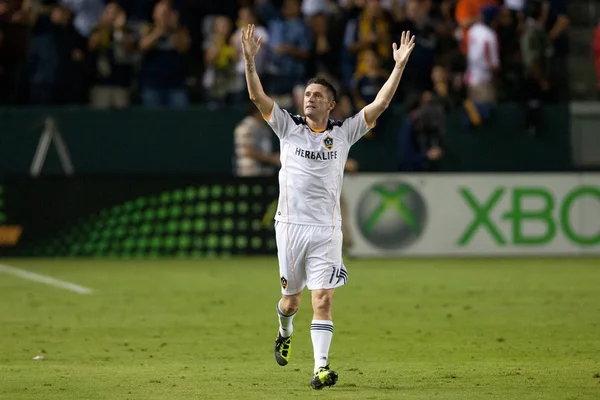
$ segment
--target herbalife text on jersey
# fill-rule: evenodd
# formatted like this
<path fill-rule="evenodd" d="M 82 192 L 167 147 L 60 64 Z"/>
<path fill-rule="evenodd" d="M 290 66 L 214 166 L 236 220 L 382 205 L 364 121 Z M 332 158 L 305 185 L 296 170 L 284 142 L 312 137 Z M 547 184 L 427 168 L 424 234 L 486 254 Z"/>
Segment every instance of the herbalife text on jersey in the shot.
<path fill-rule="evenodd" d="M 303 158 L 311 159 L 316 160 L 328 160 L 337 159 L 338 156 L 337 151 L 322 152 L 318 152 L 301 149 L 296 147 L 295 151 L 295 155 L 299 156 Z"/>

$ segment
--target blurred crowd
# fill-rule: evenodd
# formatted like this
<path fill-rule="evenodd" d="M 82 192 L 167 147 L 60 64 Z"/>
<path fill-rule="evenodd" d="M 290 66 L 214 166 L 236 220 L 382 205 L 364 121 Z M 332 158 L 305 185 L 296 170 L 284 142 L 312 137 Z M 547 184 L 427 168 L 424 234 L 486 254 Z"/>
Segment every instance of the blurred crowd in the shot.
<path fill-rule="evenodd" d="M 474 101 L 474 110 L 485 117 L 486 108 L 477 105 L 506 100 L 520 101 L 525 97 L 540 101 L 566 101 L 569 93 L 566 69 L 568 19 L 563 0 L 189 0 L 0 0 L 0 104 L 88 104 L 102 108 L 122 108 L 132 104 L 175 107 L 202 102 L 217 107 L 245 101 L 244 63 L 239 42 L 240 28 L 249 23 L 257 24 L 256 35 L 265 37 L 257 62 L 257 68 L 268 94 L 293 106 L 295 89 L 309 77 L 319 74 L 333 80 L 344 98 L 356 109 L 372 100 L 388 75 L 391 64 L 391 43 L 398 40 L 402 30 L 409 30 L 417 36 L 416 46 L 405 72 L 397 98 L 410 110 L 436 97 L 455 105 L 468 98 Z"/>
<path fill-rule="evenodd" d="M 542 104 L 569 101 L 567 64 L 569 19 L 566 13 L 566 0 L 0 0 L 0 105 L 89 105 L 96 108 L 123 108 L 133 105 L 176 108 L 199 103 L 214 108 L 248 104 L 240 36 L 242 27 L 255 23 L 257 36 L 264 36 L 255 64 L 266 92 L 282 106 L 300 113 L 305 81 L 316 74 L 330 79 L 340 93 L 332 118 L 346 118 L 374 99 L 393 67 L 392 42 L 398 42 L 402 31 L 410 30 L 417 39 L 395 99 L 408 112 L 397 135 L 399 170 L 431 170 L 442 156 L 445 119 L 450 111 L 461 115 L 467 128 L 483 125 L 498 101 L 520 102 L 526 114 L 527 132 L 538 135 L 538 120 Z M 272 171 L 278 159 L 270 150 L 268 130 L 259 115 L 252 109 L 236 130 L 236 153 L 244 171 Z M 375 131 L 384 130 L 391 113 L 384 112 Z"/>

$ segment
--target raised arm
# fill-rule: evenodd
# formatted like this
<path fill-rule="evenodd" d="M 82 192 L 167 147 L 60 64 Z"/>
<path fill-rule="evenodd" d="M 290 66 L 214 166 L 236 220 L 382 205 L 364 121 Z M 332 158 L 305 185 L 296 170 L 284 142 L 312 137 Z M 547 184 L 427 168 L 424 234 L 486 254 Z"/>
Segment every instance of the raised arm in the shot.
<path fill-rule="evenodd" d="M 395 61 L 395 65 L 391 74 L 386 82 L 380 90 L 373 102 L 364 107 L 364 115 L 368 125 L 372 126 L 379 117 L 389 106 L 398 87 L 401 77 L 410 55 L 415 45 L 415 37 L 410 35 L 410 31 L 402 33 L 400 48 L 393 42 L 393 57 Z"/>
<path fill-rule="evenodd" d="M 256 106 L 265 118 L 271 114 L 274 106 L 274 101 L 268 96 L 265 93 L 256 70 L 255 61 L 255 57 L 260 47 L 263 37 L 259 37 L 257 41 L 254 40 L 255 25 L 249 24 L 246 30 L 242 29 L 241 34 L 242 47 L 245 61 L 245 75 L 250 99 Z"/>

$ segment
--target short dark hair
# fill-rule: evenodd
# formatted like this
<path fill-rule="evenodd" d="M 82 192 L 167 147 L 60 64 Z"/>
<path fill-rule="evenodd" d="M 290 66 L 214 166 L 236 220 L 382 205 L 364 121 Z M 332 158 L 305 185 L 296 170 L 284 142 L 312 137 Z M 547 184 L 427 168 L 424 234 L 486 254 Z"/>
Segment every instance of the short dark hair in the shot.
<path fill-rule="evenodd" d="M 311 84 L 318 84 L 323 86 L 327 88 L 335 102 L 337 99 L 337 92 L 334 86 L 325 78 L 321 76 L 316 76 L 311 79 L 307 82 L 306 86 L 308 86 Z"/>

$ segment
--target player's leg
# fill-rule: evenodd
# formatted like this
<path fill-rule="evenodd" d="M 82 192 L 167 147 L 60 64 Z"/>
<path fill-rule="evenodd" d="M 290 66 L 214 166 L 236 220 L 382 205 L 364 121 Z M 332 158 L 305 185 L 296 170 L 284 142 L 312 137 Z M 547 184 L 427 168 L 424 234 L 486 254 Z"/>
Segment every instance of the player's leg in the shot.
<path fill-rule="evenodd" d="M 285 338 L 290 337 L 293 333 L 293 319 L 300 305 L 302 296 L 302 292 L 291 295 L 282 294 L 282 297 L 277 305 L 277 311 L 279 319 L 279 334 Z"/>
<path fill-rule="evenodd" d="M 314 375 L 311 381 L 311 386 L 315 389 L 321 389 L 326 386 L 333 386 L 339 377 L 336 372 L 329 369 L 329 351 L 333 337 L 332 302 L 335 288 L 345 285 L 347 280 L 347 272 L 342 261 L 342 234 L 340 228 L 318 228 L 322 233 L 313 235 L 313 244 L 310 248 L 307 260 L 307 284 L 311 292 L 311 298 L 313 310 L 313 319 L 311 325 L 311 336 L 314 353 Z"/>
<path fill-rule="evenodd" d="M 301 302 L 302 292 L 306 283 L 306 278 L 304 261 L 306 256 L 306 249 L 309 239 L 301 233 L 300 226 L 276 222 L 275 227 L 278 255 L 282 296 L 277 305 L 277 312 L 279 323 L 279 328 L 275 344 L 274 352 L 277 363 L 282 366 L 287 365 L 291 356 L 291 344 L 293 332 L 293 320 Z"/>
<path fill-rule="evenodd" d="M 287 365 L 291 357 L 291 350 L 293 330 L 293 320 L 299 307 L 301 300 L 302 292 L 292 295 L 283 295 L 277 306 L 277 312 L 279 320 L 279 328 L 275 343 L 274 353 L 277 363 L 281 366 Z"/>
<path fill-rule="evenodd" d="M 337 373 L 329 368 L 329 351 L 333 335 L 332 308 L 332 302 L 334 289 L 318 289 L 312 291 L 312 295 L 313 317 L 311 325 L 311 339 L 313 344 L 314 356 L 314 374 L 311 383 L 312 388 L 317 389 L 321 389 L 327 386 L 333 386 L 337 381 L 338 377 Z"/>

